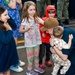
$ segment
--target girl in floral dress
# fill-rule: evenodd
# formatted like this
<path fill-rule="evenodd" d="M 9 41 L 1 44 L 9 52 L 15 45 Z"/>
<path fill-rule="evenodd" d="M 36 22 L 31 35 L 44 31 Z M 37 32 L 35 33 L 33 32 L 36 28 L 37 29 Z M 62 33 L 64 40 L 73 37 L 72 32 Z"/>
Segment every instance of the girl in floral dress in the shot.
<path fill-rule="evenodd" d="M 31 1 L 28 1 L 24 3 L 24 5 L 22 13 L 22 21 L 21 26 L 19 30 L 21 33 L 24 33 L 25 44 L 26 50 L 27 55 L 28 65 L 26 73 L 28 75 L 38 75 L 38 73 L 36 72 L 43 73 L 44 73 L 44 70 L 39 67 L 39 57 L 38 59 L 39 55 L 39 45 L 41 44 L 41 40 L 39 28 L 39 24 L 37 22 L 36 18 L 38 18 L 37 11 L 35 3 Z M 35 67 L 33 71 L 32 68 L 32 64 L 34 63 L 34 67 Z M 34 59 L 34 62 L 33 61 Z"/>

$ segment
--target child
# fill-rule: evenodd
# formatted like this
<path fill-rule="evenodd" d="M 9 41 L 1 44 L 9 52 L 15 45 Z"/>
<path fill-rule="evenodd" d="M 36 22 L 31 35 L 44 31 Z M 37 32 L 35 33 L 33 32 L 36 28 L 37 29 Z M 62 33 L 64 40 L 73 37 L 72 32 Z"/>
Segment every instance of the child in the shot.
<path fill-rule="evenodd" d="M 21 26 L 19 30 L 21 33 L 24 33 L 25 44 L 26 50 L 27 55 L 28 65 L 26 73 L 27 75 L 31 74 L 29 75 L 33 74 L 31 75 L 38 75 L 38 73 L 36 72 L 43 73 L 44 73 L 44 70 L 40 68 L 39 67 L 39 57 L 38 59 L 39 53 L 39 45 L 41 44 L 41 40 L 39 28 L 39 24 L 36 22 L 36 18 L 38 18 L 37 11 L 35 3 L 31 1 L 28 1 L 24 3 L 24 5 L 22 13 L 22 21 Z M 35 67 L 34 71 L 32 71 L 32 67 L 33 61 L 34 60 Z"/>
<path fill-rule="evenodd" d="M 11 28 L 7 22 L 7 21 L 9 18 L 7 10 L 3 7 L 0 6 L 0 75 L 10 75 L 10 70 L 9 70 L 11 65 L 18 65 L 19 62 L 18 59 L 19 61 L 18 57 L 16 47 L 15 41 L 13 37 L 13 33 Z"/>
<path fill-rule="evenodd" d="M 45 53 L 46 52 L 46 59 L 45 59 L 45 63 L 47 66 L 52 66 L 52 62 L 50 61 L 50 44 L 49 45 L 50 35 L 48 33 L 40 31 L 41 34 L 42 44 L 40 45 L 40 52 L 39 52 L 39 66 L 40 66 L 40 68 L 44 69 L 45 67 L 43 63 L 43 57 L 44 57 Z M 56 14 L 56 10 L 55 7 L 53 5 L 49 5 L 46 7 L 46 17 L 42 18 L 43 20 L 46 20 L 47 18 L 55 17 Z M 40 28 L 43 26 L 43 24 L 40 24 Z M 46 47 L 46 49 L 45 48 Z M 45 51 L 46 50 L 46 51 Z"/>
<path fill-rule="evenodd" d="M 64 29 L 63 27 L 59 26 L 56 27 L 54 27 L 53 32 L 53 36 L 51 37 L 51 41 L 49 42 L 53 43 L 53 47 L 54 45 L 60 50 L 64 49 L 68 49 L 72 46 L 71 45 L 73 37 L 72 33 L 71 35 L 69 35 L 68 45 L 63 39 L 61 39 L 63 35 Z M 54 62 L 54 66 L 53 70 L 52 75 L 57 75 L 58 71 L 61 66 L 63 66 L 63 67 L 60 71 L 61 74 L 65 74 L 69 68 L 71 64 L 71 63 L 68 59 L 64 61 L 64 60 L 61 59 L 58 55 L 59 54 L 54 54 L 56 53 L 52 54 L 53 62 Z"/>

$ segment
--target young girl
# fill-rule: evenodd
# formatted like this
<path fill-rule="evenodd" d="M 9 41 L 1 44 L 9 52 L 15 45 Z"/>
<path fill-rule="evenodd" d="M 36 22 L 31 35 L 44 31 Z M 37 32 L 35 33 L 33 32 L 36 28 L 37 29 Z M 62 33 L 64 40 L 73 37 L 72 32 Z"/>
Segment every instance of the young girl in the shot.
<path fill-rule="evenodd" d="M 46 51 L 46 55 L 45 64 L 50 67 L 51 65 L 52 67 L 52 62 L 50 60 L 50 55 L 51 57 L 50 50 L 50 44 L 49 43 L 50 39 L 50 35 L 48 33 L 47 34 L 45 30 L 45 32 L 40 31 L 41 35 L 42 43 L 40 46 L 39 57 L 39 64 L 40 68 L 44 69 L 45 67 L 45 65 L 43 63 L 43 58 L 45 54 Z M 56 10 L 54 5 L 48 5 L 46 8 L 46 16 L 41 19 L 45 21 L 47 18 L 55 17 L 56 15 Z M 43 25 L 44 24 L 40 24 L 40 29 Z M 41 20 L 41 22 L 42 22 L 42 21 Z"/>
<path fill-rule="evenodd" d="M 0 6 L 0 75 L 10 75 L 10 70 L 9 70 L 11 65 L 18 65 L 19 62 L 18 59 L 19 61 L 18 57 L 16 47 L 15 41 L 13 37 L 13 33 L 11 28 L 7 22 L 7 21 L 9 18 L 8 13 L 6 9 Z"/>
<path fill-rule="evenodd" d="M 25 44 L 27 55 L 28 65 L 26 73 L 27 75 L 31 74 L 29 75 L 33 74 L 31 75 L 37 75 L 38 73 L 36 72 L 43 73 L 44 73 L 44 70 L 40 68 L 39 67 L 39 57 L 38 59 L 39 53 L 39 46 L 41 43 L 41 39 L 39 29 L 39 25 L 36 21 L 36 17 L 37 19 L 38 17 L 37 11 L 35 3 L 31 1 L 28 1 L 24 3 L 24 5 L 22 13 L 22 21 L 21 26 L 19 30 L 21 33 L 24 33 Z M 34 59 L 34 63 L 35 67 L 33 72 L 32 70 L 32 67 L 33 61 Z"/>

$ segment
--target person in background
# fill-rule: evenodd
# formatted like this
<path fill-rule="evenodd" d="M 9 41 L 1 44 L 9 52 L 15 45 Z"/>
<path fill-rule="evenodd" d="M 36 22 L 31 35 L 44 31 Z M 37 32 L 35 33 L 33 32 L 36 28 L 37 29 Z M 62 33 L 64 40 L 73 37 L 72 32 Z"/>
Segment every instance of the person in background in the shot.
<path fill-rule="evenodd" d="M 39 59 L 39 64 L 40 68 L 44 69 L 45 67 L 45 65 L 46 64 L 48 66 L 52 66 L 52 62 L 50 60 L 50 55 L 51 57 L 50 50 L 50 42 L 49 44 L 50 40 L 50 35 L 48 33 L 40 31 L 41 35 L 42 43 L 40 46 Z M 46 17 L 43 17 L 42 20 L 44 21 L 48 18 L 55 17 L 56 13 L 56 10 L 54 5 L 48 5 L 46 8 Z M 45 62 L 46 63 L 44 64 L 43 63 L 43 58 L 45 54 L 46 51 L 46 57 Z M 43 25 L 44 24 L 40 24 L 40 29 Z"/>
<path fill-rule="evenodd" d="M 7 20 L 11 17 L 8 16 L 8 12 L 5 8 L 0 6 L 0 75 L 10 75 L 10 66 L 13 65 L 18 65 L 19 64 L 19 60 L 16 47 L 15 41 L 13 37 L 13 34 L 12 29 L 8 23 Z"/>
<path fill-rule="evenodd" d="M 69 16 L 70 20 L 71 20 L 75 19 L 75 9 L 74 11 L 75 7 L 75 0 L 69 0 L 69 6 L 68 10 L 69 12 Z"/>
<path fill-rule="evenodd" d="M 57 0 L 51 0 L 51 5 L 54 5 L 57 10 Z"/>
<path fill-rule="evenodd" d="M 64 17 L 64 19 L 63 23 L 65 24 L 69 24 L 69 13 L 68 12 L 69 0 L 57 0 L 57 18 L 59 22 L 60 26 L 62 22 L 62 17 Z"/>
<path fill-rule="evenodd" d="M 45 15 L 45 7 L 51 4 L 51 0 L 36 0 L 37 7 L 40 17 L 44 17 Z"/>
<path fill-rule="evenodd" d="M 45 71 L 39 67 L 39 47 L 41 43 L 41 38 L 39 28 L 39 24 L 37 22 L 38 17 L 39 19 L 38 15 L 36 5 L 35 3 L 31 1 L 28 1 L 24 3 L 24 6 L 22 12 L 22 22 L 20 27 L 19 32 L 24 33 L 25 46 L 27 55 L 28 64 L 26 74 L 29 75 L 38 75 L 38 71 L 40 73 L 44 73 Z M 33 65 L 34 63 L 34 67 L 33 69 Z"/>
<path fill-rule="evenodd" d="M 71 65 L 70 68 L 68 70 L 65 75 L 75 75 L 75 60 L 74 59 L 75 59 L 75 31 L 70 28 L 64 26 L 64 32 L 63 32 L 63 35 L 62 38 L 65 42 L 68 42 L 68 36 L 69 36 L 69 34 L 72 34 L 73 35 L 72 43 L 70 49 L 62 49 L 62 51 L 58 49 L 56 46 L 53 46 L 53 49 L 50 49 L 52 53 L 56 52 L 56 54 L 58 54 L 60 58 L 61 57 L 62 60 L 64 60 L 64 61 L 66 60 L 69 59 L 71 63 Z M 50 35 L 53 35 L 53 29 L 54 29 L 54 27 L 58 26 L 59 25 L 58 20 L 54 18 L 48 18 L 47 20 L 44 21 L 44 24 L 43 27 L 41 28 L 41 31 L 47 31 L 47 33 L 49 33 Z M 61 69 L 62 67 L 60 67 Z M 60 74 L 57 74 L 60 75 Z M 53 51 L 53 50 L 55 50 Z M 60 71 L 60 70 L 59 70 Z M 59 73 L 59 72 L 58 72 Z"/>
<path fill-rule="evenodd" d="M 17 37 L 22 35 L 19 33 L 19 28 L 21 23 L 20 21 L 20 14 L 19 14 L 19 11 L 22 8 L 22 3 L 21 0 L 11 0 L 9 1 L 9 0 L 3 0 L 3 5 L 4 5 L 4 7 L 6 7 L 7 10 L 8 10 L 8 14 L 15 22 L 17 26 L 17 28 L 16 29 L 12 29 L 13 32 L 13 36 L 15 40 L 17 46 L 18 43 L 17 43 Z M 20 66 L 24 66 L 26 64 L 20 60 L 18 61 L 21 63 L 19 65 L 16 65 L 16 66 L 12 65 L 10 68 L 12 70 L 17 72 L 22 72 L 24 70 Z M 21 65 L 19 66 L 19 65 Z"/>

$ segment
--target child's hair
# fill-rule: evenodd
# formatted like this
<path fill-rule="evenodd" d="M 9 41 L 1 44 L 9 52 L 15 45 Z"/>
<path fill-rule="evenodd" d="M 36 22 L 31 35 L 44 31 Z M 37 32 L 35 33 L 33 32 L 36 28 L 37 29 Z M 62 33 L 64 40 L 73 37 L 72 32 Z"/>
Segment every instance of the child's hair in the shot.
<path fill-rule="evenodd" d="M 55 28 L 54 26 L 53 32 L 53 36 L 57 38 L 59 38 L 63 35 L 64 29 L 62 26 L 56 26 Z"/>
<path fill-rule="evenodd" d="M 1 16 L 6 10 L 4 7 L 0 6 L 0 18 L 1 20 Z M 0 20 L 0 30 L 6 30 L 6 29 L 3 24 L 4 24 L 4 22 Z"/>
<path fill-rule="evenodd" d="M 31 1 L 28 1 L 24 3 L 24 6 L 22 10 L 22 14 L 21 21 L 25 18 L 27 18 L 28 21 L 29 16 L 28 12 L 28 8 L 32 5 L 36 7 L 35 8 L 36 12 L 35 12 L 34 16 L 35 23 L 36 21 L 36 19 L 35 18 L 38 17 L 37 8 L 35 3 Z"/>

